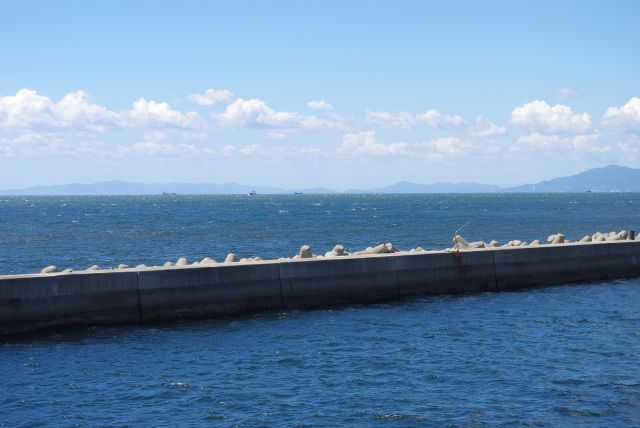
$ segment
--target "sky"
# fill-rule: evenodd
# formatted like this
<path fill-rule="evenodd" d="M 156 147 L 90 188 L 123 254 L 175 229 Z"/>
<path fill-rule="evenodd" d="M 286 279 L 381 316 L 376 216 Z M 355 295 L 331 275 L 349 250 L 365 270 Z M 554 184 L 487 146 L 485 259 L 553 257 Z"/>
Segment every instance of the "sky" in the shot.
<path fill-rule="evenodd" d="M 534 182 L 611 164 L 640 168 L 640 2 L 636 1 L 326 1 L 54 1 L 4 0 L 0 6 L 0 189 L 41 185 L 120 180 L 143 182 L 232 182 L 288 188 L 329 187 L 337 189 L 377 187 L 399 182 L 477 182 L 509 186 Z"/>

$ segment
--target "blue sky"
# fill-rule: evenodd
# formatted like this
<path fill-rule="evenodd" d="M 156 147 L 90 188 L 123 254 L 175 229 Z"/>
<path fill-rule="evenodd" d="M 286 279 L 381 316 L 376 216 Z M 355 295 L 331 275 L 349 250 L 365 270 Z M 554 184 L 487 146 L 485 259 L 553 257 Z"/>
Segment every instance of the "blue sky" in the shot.
<path fill-rule="evenodd" d="M 614 163 L 640 168 L 640 3 L 636 1 L 534 1 L 254 2 L 52 2 L 6 1 L 0 19 L 0 188 L 118 179 L 148 182 L 180 181 L 233 182 L 283 186 L 372 187 L 405 180 L 427 183 L 439 181 L 475 181 L 507 185 L 534 181 Z"/>

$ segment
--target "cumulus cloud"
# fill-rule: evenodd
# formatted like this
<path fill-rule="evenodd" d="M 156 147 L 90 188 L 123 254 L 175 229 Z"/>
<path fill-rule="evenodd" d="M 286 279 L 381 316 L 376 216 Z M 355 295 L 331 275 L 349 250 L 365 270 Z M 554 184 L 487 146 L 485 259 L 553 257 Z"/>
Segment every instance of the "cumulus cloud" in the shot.
<path fill-rule="evenodd" d="M 602 122 L 605 126 L 633 132 L 640 132 L 640 98 L 632 97 L 626 104 L 620 107 L 609 107 L 602 118 Z"/>
<path fill-rule="evenodd" d="M 476 137 L 484 138 L 493 136 L 502 135 L 506 133 L 506 127 L 499 126 L 492 122 L 485 119 L 481 116 L 476 118 L 475 125 L 468 132 L 469 135 Z"/>
<path fill-rule="evenodd" d="M 435 109 L 432 108 L 423 113 L 416 115 L 416 121 L 420 123 L 424 123 L 434 128 L 455 127 L 465 125 L 466 121 L 460 116 L 456 115 L 448 115 L 442 114 Z"/>
<path fill-rule="evenodd" d="M 417 148 L 422 152 L 420 153 L 428 157 L 441 159 L 442 158 L 451 158 L 470 155 L 474 147 L 471 142 L 452 137 L 448 137 L 446 138 L 441 138 L 432 140 L 428 140 L 417 144 Z"/>
<path fill-rule="evenodd" d="M 270 107 L 263 101 L 257 98 L 245 100 L 239 97 L 232 103 L 228 105 L 223 113 L 211 115 L 223 125 L 228 126 L 255 128 L 297 129 L 306 130 L 341 129 L 343 125 L 336 122 L 323 119 L 310 115 L 304 115 L 294 112 L 289 112 L 277 111 Z"/>
<path fill-rule="evenodd" d="M 212 106 L 222 104 L 227 104 L 231 102 L 234 98 L 234 94 L 230 91 L 225 89 L 223 90 L 207 89 L 203 93 L 199 94 L 193 94 L 188 97 L 188 100 L 203 106 Z"/>
<path fill-rule="evenodd" d="M 158 102 L 141 98 L 133 103 L 133 107 L 129 113 L 132 120 L 137 124 L 154 127 L 165 127 L 188 128 L 195 126 L 198 115 L 194 112 L 189 112 L 185 114 L 172 109 L 168 103 L 164 102 Z"/>
<path fill-rule="evenodd" d="M 415 124 L 415 118 L 413 114 L 406 112 L 397 112 L 393 113 L 374 111 L 367 111 L 365 119 L 367 123 L 368 123 L 381 128 L 388 128 L 411 129 Z"/>
<path fill-rule="evenodd" d="M 559 104 L 552 106 L 543 101 L 537 100 L 525 104 L 513 110 L 511 116 L 511 122 L 516 125 L 526 127 L 536 132 L 547 133 L 567 133 L 582 134 L 591 131 L 591 116 L 587 113 L 574 114 L 571 107 Z"/>
<path fill-rule="evenodd" d="M 343 136 L 341 148 L 349 153 L 383 157 L 394 156 L 394 157 L 423 158 L 438 160 L 449 158 L 464 157 L 469 155 L 480 147 L 472 142 L 452 137 L 441 138 L 410 144 L 405 142 L 385 143 L 379 142 L 376 137 L 375 132 L 371 131 L 358 132 L 348 133 Z"/>
<path fill-rule="evenodd" d="M 87 94 L 80 90 L 66 94 L 63 98 L 56 102 L 49 97 L 38 94 L 35 90 L 21 89 L 13 96 L 0 97 L 0 128 L 37 130 L 71 129 L 98 132 L 105 132 L 110 129 L 121 126 L 121 121 L 119 115 L 97 104 L 91 102 Z"/>
<path fill-rule="evenodd" d="M 148 141 L 143 141 L 134 144 L 131 148 L 120 146 L 119 149 L 124 152 L 127 152 L 142 156 L 159 157 L 163 158 L 167 157 L 174 158 L 179 158 L 200 156 L 209 154 L 207 150 L 192 144 L 188 144 L 184 143 L 174 144 L 166 142 Z"/>
<path fill-rule="evenodd" d="M 376 139 L 375 132 L 371 131 L 364 131 L 345 134 L 342 139 L 342 148 L 351 153 L 379 156 L 394 156 L 407 154 L 408 144 L 406 143 L 397 143 L 385 144 L 379 143 Z"/>
<path fill-rule="evenodd" d="M 610 150 L 609 146 L 604 146 L 596 144 L 599 139 L 599 135 L 595 134 L 571 136 L 561 135 L 551 135 L 534 132 L 528 135 L 519 137 L 516 143 L 516 149 L 526 149 L 538 152 L 542 151 L 547 152 L 562 152 L 571 151 L 594 152 L 606 152 Z"/>
<path fill-rule="evenodd" d="M 92 102 L 87 94 L 81 90 L 69 93 L 56 102 L 50 98 L 39 94 L 35 90 L 22 89 L 13 96 L 0 97 L 0 128 L 21 130 L 25 132 L 37 131 L 50 132 L 56 131 L 61 132 L 75 131 L 96 132 L 101 133 L 127 127 L 139 128 L 147 127 L 191 128 L 196 124 L 197 113 L 191 112 L 184 114 L 171 108 L 167 103 L 152 101 L 141 98 L 134 102 L 132 109 L 126 112 L 115 112 Z"/>
<path fill-rule="evenodd" d="M 306 104 L 308 108 L 315 110 L 322 110 L 329 111 L 333 110 L 334 107 L 330 104 L 324 100 L 312 100 L 306 103 Z"/>
<path fill-rule="evenodd" d="M 437 128 L 458 127 L 466 124 L 466 121 L 461 116 L 455 115 L 446 115 L 441 113 L 435 109 L 430 109 L 422 113 L 415 115 L 408 112 L 393 112 L 367 111 L 365 119 L 368 123 L 383 128 L 411 129 L 418 124 L 425 124 L 433 128 Z"/>

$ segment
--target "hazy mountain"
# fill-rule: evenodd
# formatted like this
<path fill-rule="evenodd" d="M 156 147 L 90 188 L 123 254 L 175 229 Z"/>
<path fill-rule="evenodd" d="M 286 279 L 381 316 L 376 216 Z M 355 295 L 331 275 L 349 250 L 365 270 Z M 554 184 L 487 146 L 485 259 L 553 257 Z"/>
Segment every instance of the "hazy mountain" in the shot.
<path fill-rule="evenodd" d="M 474 183 L 445 183 L 441 182 L 432 184 L 422 184 L 407 182 L 403 181 L 389 186 L 364 190 L 356 189 L 349 189 L 344 193 L 492 193 L 499 192 L 503 189 L 499 186 Z"/>
<path fill-rule="evenodd" d="M 501 192 L 518 193 L 545 192 L 614 192 L 618 191 L 633 192 L 640 192 L 640 169 L 612 165 L 606 167 L 593 169 L 568 177 L 563 177 L 541 182 L 506 188 L 493 185 L 474 183 L 446 183 L 422 184 L 406 182 L 400 182 L 389 186 L 369 189 L 349 189 L 343 193 L 491 193 Z M 235 183 L 214 184 L 206 183 L 160 183 L 150 184 L 119 181 L 106 181 L 89 184 L 77 184 L 42 186 L 0 191 L 0 195 L 125 195 L 170 193 L 185 194 L 246 194 L 253 190 L 260 194 L 290 194 L 294 193 L 317 194 L 341 193 L 335 190 L 326 188 L 294 189 L 260 186 L 252 186 Z"/>
<path fill-rule="evenodd" d="M 246 194 L 253 190 L 262 194 L 272 194 L 291 193 L 288 191 L 275 187 L 251 186 L 234 183 L 217 184 L 201 183 L 154 183 L 150 184 L 119 181 L 107 181 L 88 184 L 75 184 L 30 187 L 22 189 L 0 191 L 4 195 L 126 195 L 149 194 L 175 193 L 180 194 Z"/>
<path fill-rule="evenodd" d="M 508 188 L 503 191 L 507 192 L 529 193 L 534 192 L 584 192 L 588 191 L 599 192 L 640 192 L 640 169 L 634 169 L 621 166 L 612 165 L 605 167 L 592 169 L 572 176 L 558 178 L 533 184 L 529 184 Z"/>

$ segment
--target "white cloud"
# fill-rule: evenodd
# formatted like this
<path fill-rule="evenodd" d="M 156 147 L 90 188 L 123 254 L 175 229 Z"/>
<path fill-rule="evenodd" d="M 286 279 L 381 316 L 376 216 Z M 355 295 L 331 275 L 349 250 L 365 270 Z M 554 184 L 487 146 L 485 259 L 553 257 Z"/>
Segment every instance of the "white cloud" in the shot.
<path fill-rule="evenodd" d="M 351 153 L 379 156 L 391 156 L 404 155 L 408 154 L 408 143 L 398 143 L 384 144 L 377 142 L 374 131 L 364 131 L 362 132 L 348 133 L 343 136 L 342 141 L 342 148 Z"/>
<path fill-rule="evenodd" d="M 555 98 L 559 100 L 563 100 L 574 97 L 578 95 L 579 95 L 579 91 L 575 89 L 571 88 L 561 88 L 557 90 L 555 94 Z"/>
<path fill-rule="evenodd" d="M 625 142 L 624 140 L 618 144 L 618 152 L 625 162 L 636 162 L 640 161 L 640 135 L 629 135 Z"/>
<path fill-rule="evenodd" d="M 430 109 L 422 113 L 415 115 L 408 112 L 393 112 L 367 111 L 365 119 L 368 123 L 383 128 L 411 129 L 418 124 L 425 124 L 433 128 L 437 128 L 458 127 L 466 124 L 466 122 L 461 116 L 453 115 L 446 115 L 441 113 L 435 109 Z"/>
<path fill-rule="evenodd" d="M 578 134 L 590 132 L 591 127 L 591 117 L 588 113 L 574 114 L 572 110 L 569 106 L 559 104 L 552 106 L 543 101 L 537 100 L 525 104 L 513 110 L 511 117 L 511 122 L 516 125 L 524 126 L 534 131 L 544 133 L 573 133 Z"/>
<path fill-rule="evenodd" d="M 186 144 L 182 143 L 178 144 L 174 144 L 163 142 L 144 141 L 136 143 L 130 148 L 121 145 L 119 148 L 123 153 L 132 152 L 134 154 L 145 157 L 160 157 L 164 158 L 169 157 L 176 157 L 180 158 L 187 157 L 199 156 L 208 154 L 208 152 L 197 146 L 190 144 Z"/>
<path fill-rule="evenodd" d="M 223 90 L 207 89 L 201 94 L 193 94 L 188 97 L 189 100 L 200 105 L 205 106 L 210 106 L 222 104 L 227 104 L 231 102 L 234 98 L 234 94 L 230 91 L 225 89 Z"/>
<path fill-rule="evenodd" d="M 86 134 L 77 133 L 73 134 L 73 139 L 69 140 L 66 136 L 57 132 L 25 132 L 12 139 L 3 140 L 2 144 L 10 148 L 12 154 L 18 157 L 79 157 L 92 158 L 96 156 L 103 156 L 108 152 L 106 144 L 103 141 L 97 140 Z"/>
<path fill-rule="evenodd" d="M 447 158 L 462 157 L 471 155 L 471 152 L 474 148 L 472 144 L 468 141 L 452 137 L 448 137 L 446 138 L 441 138 L 432 140 L 428 140 L 417 144 L 417 148 L 422 152 L 421 154 L 429 157 L 441 159 L 442 158 Z"/>
<path fill-rule="evenodd" d="M 633 132 L 640 132 L 640 98 L 632 97 L 623 107 L 609 107 L 603 116 L 602 121 L 605 126 L 613 128 L 621 129 Z"/>
<path fill-rule="evenodd" d="M 32 130 L 45 130 L 68 129 L 83 130 L 97 132 L 105 132 L 110 129 L 121 126 L 119 115 L 97 104 L 92 103 L 86 93 L 80 90 L 66 94 L 60 101 L 54 102 L 51 98 L 38 94 L 35 90 L 21 89 L 13 96 L 0 97 L 0 128 L 14 128 Z"/>
<path fill-rule="evenodd" d="M 348 133 L 343 136 L 341 148 L 351 154 L 358 154 L 383 157 L 388 156 L 412 158 L 424 158 L 438 160 L 469 156 L 480 147 L 471 142 L 452 137 L 434 139 L 412 144 L 404 142 L 398 142 L 385 144 L 378 141 L 374 131 L 365 131 L 361 132 Z"/>
<path fill-rule="evenodd" d="M 306 130 L 341 129 L 345 126 L 339 123 L 322 119 L 311 115 L 304 115 L 294 112 L 285 112 L 277 111 L 270 107 L 263 101 L 259 99 L 250 99 L 246 100 L 239 98 L 232 103 L 228 105 L 222 114 L 217 114 L 211 115 L 222 124 L 226 126 L 232 126 L 254 128 L 297 129 Z"/>
<path fill-rule="evenodd" d="M 334 107 L 330 104 L 324 100 L 312 100 L 306 103 L 306 104 L 308 108 L 315 110 L 322 110 L 329 111 L 333 110 Z"/>
<path fill-rule="evenodd" d="M 129 114 L 134 123 L 145 126 L 158 127 L 190 128 L 195 126 L 198 115 L 194 112 L 189 112 L 185 114 L 172 109 L 168 103 L 164 102 L 158 102 L 141 98 L 133 103 L 133 107 L 130 111 Z"/>
<path fill-rule="evenodd" d="M 144 133 L 144 141 L 147 142 L 160 142 L 168 140 L 168 135 L 166 132 L 162 131 L 153 131 L 149 132 Z"/>
<path fill-rule="evenodd" d="M 265 133 L 265 138 L 274 140 L 283 139 L 287 137 L 287 134 L 283 132 L 277 131 L 269 131 Z"/>
<path fill-rule="evenodd" d="M 460 116 L 456 115 L 445 115 L 432 108 L 423 113 L 416 115 L 416 122 L 424 123 L 434 128 L 455 127 L 465 125 L 466 121 Z"/>
<path fill-rule="evenodd" d="M 515 149 L 526 149 L 534 151 L 555 152 L 577 151 L 586 152 L 606 152 L 610 150 L 609 146 L 604 146 L 596 144 L 599 139 L 599 135 L 595 134 L 571 136 L 551 135 L 534 132 L 529 135 L 519 137 L 516 143 Z"/>
<path fill-rule="evenodd" d="M 499 126 L 492 122 L 485 119 L 481 116 L 477 117 L 475 122 L 475 126 L 468 131 L 468 134 L 475 137 L 485 138 L 500 135 L 506 134 L 506 127 Z"/>
<path fill-rule="evenodd" d="M 367 123 L 374 125 L 381 128 L 388 128 L 411 129 L 415 124 L 415 118 L 413 114 L 406 112 L 398 112 L 394 113 L 384 112 L 367 111 L 365 119 Z"/>

